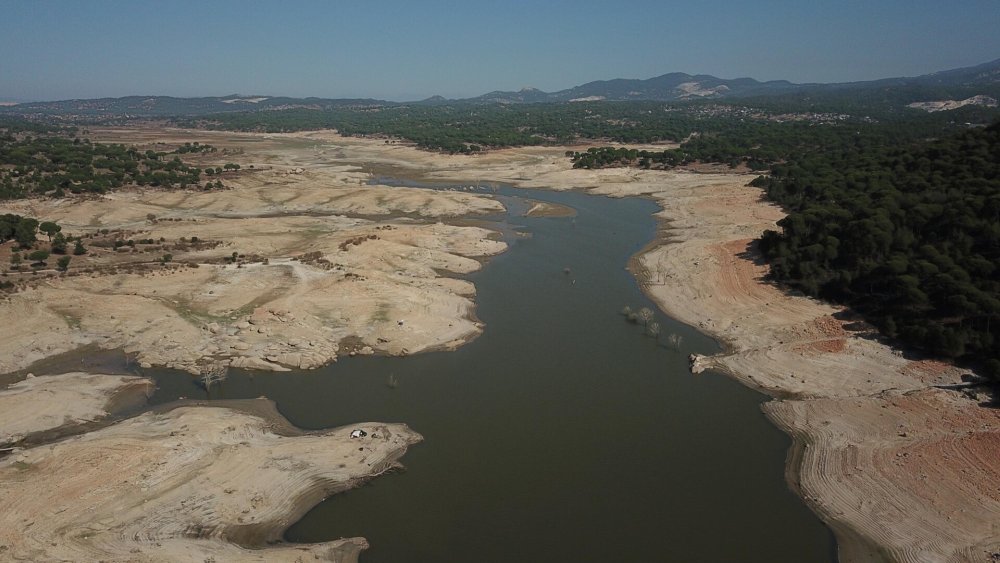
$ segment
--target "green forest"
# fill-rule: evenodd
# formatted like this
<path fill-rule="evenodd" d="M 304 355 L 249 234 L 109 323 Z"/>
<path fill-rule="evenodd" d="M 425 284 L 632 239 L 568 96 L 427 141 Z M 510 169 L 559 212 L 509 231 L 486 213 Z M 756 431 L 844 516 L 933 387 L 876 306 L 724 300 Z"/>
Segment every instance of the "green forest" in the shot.
<path fill-rule="evenodd" d="M 678 141 L 705 124 L 693 113 L 678 110 L 676 106 L 658 102 L 607 102 L 603 103 L 511 104 L 476 105 L 468 104 L 425 106 L 373 106 L 366 108 L 337 107 L 323 110 L 305 109 L 217 114 L 198 118 L 181 119 L 176 122 L 183 126 L 200 126 L 212 129 L 247 131 L 278 132 L 303 130 L 334 129 L 347 136 L 386 136 L 407 139 L 422 148 L 455 153 L 474 153 L 489 148 L 577 142 L 582 139 L 601 139 L 626 142 Z"/>
<path fill-rule="evenodd" d="M 1000 377 L 1000 339 L 996 333 L 1000 300 L 1000 121 L 986 128 L 976 128 L 938 140 L 907 145 L 845 145 L 832 150 L 803 155 L 793 161 L 774 165 L 769 176 L 762 176 L 752 183 L 765 189 L 769 198 L 783 205 L 790 214 L 779 223 L 782 232 L 767 231 L 761 240 L 761 248 L 771 263 L 773 278 L 808 293 L 848 305 L 865 315 L 887 335 L 934 354 L 981 364 L 992 377 Z"/>
<path fill-rule="evenodd" d="M 197 184 L 200 177 L 200 170 L 184 164 L 176 154 L 151 151 L 144 152 L 118 144 L 99 144 L 77 136 L 75 130 L 63 130 L 7 124 L 0 124 L 0 200 L 45 194 L 63 197 L 70 193 L 102 193 L 127 185 L 181 187 Z M 184 146 L 174 152 L 196 152 L 194 146 Z"/>

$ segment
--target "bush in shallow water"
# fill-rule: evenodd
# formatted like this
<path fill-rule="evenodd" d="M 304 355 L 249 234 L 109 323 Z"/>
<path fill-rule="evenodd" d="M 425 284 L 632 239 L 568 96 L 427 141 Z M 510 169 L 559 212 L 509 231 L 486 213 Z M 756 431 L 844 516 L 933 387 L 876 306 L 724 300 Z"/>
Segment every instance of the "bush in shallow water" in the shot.
<path fill-rule="evenodd" d="M 658 337 L 661 329 L 659 323 L 655 322 L 650 322 L 646 328 L 646 332 L 648 336 L 653 337 Z"/>
<path fill-rule="evenodd" d="M 638 314 L 638 318 L 642 321 L 644 325 L 648 325 L 654 317 L 654 313 L 649 307 L 644 307 L 639 310 Z"/>

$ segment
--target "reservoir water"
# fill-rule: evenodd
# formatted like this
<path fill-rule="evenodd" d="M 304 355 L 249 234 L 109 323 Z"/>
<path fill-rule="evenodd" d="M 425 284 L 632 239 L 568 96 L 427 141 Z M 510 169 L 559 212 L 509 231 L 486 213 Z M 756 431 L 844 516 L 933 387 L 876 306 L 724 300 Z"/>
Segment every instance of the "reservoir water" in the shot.
<path fill-rule="evenodd" d="M 315 542 L 349 536 L 366 536 L 372 547 L 361 556 L 362 563 L 451 562 L 834 562 L 835 546 L 832 534 L 787 487 L 783 468 L 790 439 L 768 423 L 758 406 L 766 398 L 719 374 L 690 375 L 687 354 L 716 352 L 717 343 L 657 312 L 662 331 L 658 340 L 644 335 L 642 326 L 624 322 L 622 306 L 655 308 L 625 269 L 628 259 L 656 236 L 652 201 L 500 187 L 498 193 L 513 211 L 503 220 L 510 249 L 467 278 L 477 285 L 477 317 L 486 324 L 483 335 L 457 350 L 404 357 L 346 357 L 323 369 L 275 374 L 232 370 L 228 380 L 212 390 L 211 399 L 269 397 L 292 423 L 311 430 L 366 421 L 404 422 L 426 438 L 401 459 L 407 470 L 379 477 L 363 487 L 326 499 L 286 532 L 288 542 Z M 189 375 L 157 369 L 157 403 L 206 396 Z M 576 209 L 576 217 L 520 217 L 524 204 L 518 197 L 553 202 Z M 682 337 L 679 348 L 665 344 L 670 333 Z M 386 384 L 390 376 L 399 383 L 394 389 Z"/>

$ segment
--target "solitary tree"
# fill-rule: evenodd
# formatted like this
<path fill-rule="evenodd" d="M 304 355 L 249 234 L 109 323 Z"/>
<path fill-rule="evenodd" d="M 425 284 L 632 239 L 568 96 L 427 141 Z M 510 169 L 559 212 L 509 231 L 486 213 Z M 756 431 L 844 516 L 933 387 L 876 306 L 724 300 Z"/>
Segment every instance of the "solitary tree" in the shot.
<path fill-rule="evenodd" d="M 655 322 L 649 322 L 646 328 L 646 331 L 648 335 L 655 338 L 659 335 L 660 331 L 660 327 L 659 323 Z"/>
<path fill-rule="evenodd" d="M 67 271 L 71 260 L 71 256 L 63 256 L 57 260 L 57 267 L 59 271 L 63 272 Z"/>
<path fill-rule="evenodd" d="M 202 382 L 207 391 L 214 383 L 220 383 L 226 379 L 228 374 L 228 366 L 220 362 L 215 362 L 201 368 Z"/>
<path fill-rule="evenodd" d="M 86 254 L 87 250 L 82 244 L 81 240 L 77 239 L 75 245 L 73 252 L 74 255 L 81 255 Z"/>
<path fill-rule="evenodd" d="M 39 265 L 43 265 L 50 255 L 49 251 L 41 250 L 37 250 L 28 254 L 27 258 L 33 261 Z"/>
<path fill-rule="evenodd" d="M 683 339 L 679 334 L 672 333 L 667 337 L 667 341 L 671 348 L 676 349 L 674 350 L 679 350 L 681 344 Z"/>
<path fill-rule="evenodd" d="M 48 237 L 51 242 L 53 235 L 61 231 L 61 227 L 55 223 L 50 221 L 46 221 L 41 223 L 38 227 L 39 231 L 45 233 Z"/>

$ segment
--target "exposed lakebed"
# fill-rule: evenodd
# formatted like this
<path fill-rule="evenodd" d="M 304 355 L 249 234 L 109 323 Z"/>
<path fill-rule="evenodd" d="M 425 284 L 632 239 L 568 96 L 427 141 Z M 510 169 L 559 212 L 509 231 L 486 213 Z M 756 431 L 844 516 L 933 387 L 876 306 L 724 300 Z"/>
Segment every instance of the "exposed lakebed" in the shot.
<path fill-rule="evenodd" d="M 404 422 L 426 438 L 402 459 L 408 470 L 380 477 L 368 485 L 327 499 L 289 529 L 285 539 L 299 543 L 362 535 L 372 543 L 362 562 L 467 561 L 834 561 L 833 535 L 788 488 L 783 476 L 789 439 L 766 421 L 758 406 L 766 398 L 719 374 L 690 375 L 687 366 L 688 353 L 712 353 L 719 348 L 711 339 L 658 313 L 660 340 L 644 336 L 642 327 L 624 322 L 622 306 L 655 308 L 625 268 L 629 258 L 655 237 L 654 202 L 502 187 L 496 190 L 511 212 L 498 220 L 511 248 L 469 277 L 477 287 L 477 317 L 487 325 L 482 336 L 456 350 L 403 357 L 346 357 L 323 369 L 282 373 L 231 371 L 227 381 L 211 389 L 211 399 L 269 397 L 292 423 L 309 430 L 367 421 Z M 189 374 L 163 370 L 144 370 L 158 380 L 155 403 L 206 396 Z M 575 217 L 521 217 L 526 198 L 575 208 Z M 671 333 L 683 337 L 678 349 L 664 344 Z"/>

